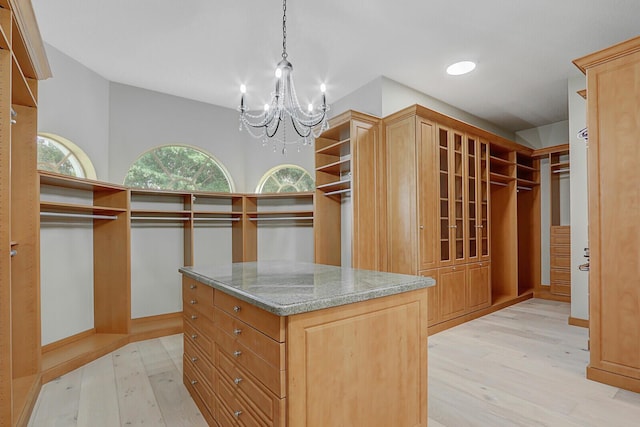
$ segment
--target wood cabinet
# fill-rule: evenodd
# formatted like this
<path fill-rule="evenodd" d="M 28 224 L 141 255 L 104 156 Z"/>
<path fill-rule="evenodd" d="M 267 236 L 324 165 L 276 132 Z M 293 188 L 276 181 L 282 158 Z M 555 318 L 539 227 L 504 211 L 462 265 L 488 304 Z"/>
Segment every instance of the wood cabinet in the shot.
<path fill-rule="evenodd" d="M 184 361 L 184 383 L 210 425 L 271 426 L 285 427 L 341 425 L 348 420 L 354 425 L 381 426 L 427 426 L 427 325 L 426 289 L 320 310 L 288 316 L 277 316 L 221 291 L 185 277 L 183 283 L 185 308 Z"/>
<path fill-rule="evenodd" d="M 387 232 L 387 267 L 390 272 L 437 276 L 437 285 L 429 291 L 431 312 L 429 319 L 429 326 L 461 318 L 471 313 L 492 306 L 491 270 L 490 167 L 489 134 L 427 109 L 415 105 L 383 119 L 385 149 Z M 515 232 L 511 237 L 513 244 L 517 244 Z M 509 173 L 515 177 L 515 167 Z"/>
<path fill-rule="evenodd" d="M 381 244 L 386 226 L 382 211 L 378 207 L 385 195 L 381 188 L 384 173 L 380 155 L 381 145 L 379 119 L 368 115 L 352 111 L 348 111 L 330 120 L 330 128 L 315 140 L 316 185 L 314 237 L 315 245 L 315 262 L 324 264 L 349 266 L 355 268 L 381 270 L 385 257 L 384 249 Z M 342 242 L 352 242 L 344 246 Z"/>
<path fill-rule="evenodd" d="M 37 154 L 36 138 L 37 120 L 38 80 L 49 78 L 51 74 L 30 2 L 16 2 L 0 1 L 0 426 L 26 425 L 40 388 L 41 355 L 40 350 L 40 276 L 38 228 L 38 177 L 36 172 Z"/>
<path fill-rule="evenodd" d="M 571 265 L 570 226 L 552 226 L 550 236 L 550 291 L 552 294 L 570 296 L 571 294 Z"/>
<path fill-rule="evenodd" d="M 590 363 L 587 369 L 588 378 L 640 393 L 640 263 L 640 223 L 638 219 L 640 200 L 638 181 L 640 177 L 640 132 L 638 88 L 640 84 L 640 36 L 609 48 L 573 61 L 587 75 L 588 175 L 590 273 L 589 286 Z"/>

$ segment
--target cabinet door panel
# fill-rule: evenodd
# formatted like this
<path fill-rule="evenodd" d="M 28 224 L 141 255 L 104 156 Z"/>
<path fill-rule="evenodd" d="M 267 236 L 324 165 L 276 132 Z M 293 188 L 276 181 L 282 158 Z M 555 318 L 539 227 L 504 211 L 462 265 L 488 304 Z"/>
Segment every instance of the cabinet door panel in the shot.
<path fill-rule="evenodd" d="M 440 310 L 441 320 L 445 321 L 465 314 L 466 308 L 466 267 L 452 267 L 442 268 L 438 270 L 440 304 Z"/>
<path fill-rule="evenodd" d="M 419 270 L 437 267 L 438 259 L 437 251 L 438 247 L 437 216 L 437 204 L 436 181 L 437 177 L 436 148 L 434 141 L 434 126 L 430 123 L 419 118 L 417 123 L 418 151 L 419 159 L 418 168 L 419 190 L 417 196 L 419 200 Z"/>
<path fill-rule="evenodd" d="M 490 306 L 491 302 L 490 271 L 490 264 L 486 263 L 480 263 L 468 266 L 467 279 L 467 308 L 469 312 Z"/>
<path fill-rule="evenodd" d="M 432 270 L 422 271 L 421 270 L 420 275 L 426 277 L 430 277 L 436 280 L 436 284 L 434 286 L 427 288 L 428 298 L 428 310 L 427 315 L 428 317 L 427 322 L 428 326 L 432 326 L 440 322 L 440 308 L 439 285 L 438 272 L 437 268 Z"/>

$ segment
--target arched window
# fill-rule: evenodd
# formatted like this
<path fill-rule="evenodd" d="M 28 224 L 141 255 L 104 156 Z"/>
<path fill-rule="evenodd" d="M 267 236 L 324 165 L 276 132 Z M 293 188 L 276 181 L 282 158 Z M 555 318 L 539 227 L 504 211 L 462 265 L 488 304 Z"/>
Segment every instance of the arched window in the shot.
<path fill-rule="evenodd" d="M 256 189 L 256 193 L 274 193 L 297 192 L 307 192 L 315 190 L 314 180 L 306 170 L 298 166 L 297 165 L 280 165 L 273 168 L 263 175 Z"/>
<path fill-rule="evenodd" d="M 38 133 L 37 142 L 37 168 L 40 170 L 54 172 L 66 175 L 83 178 L 96 179 L 96 173 L 93 165 L 86 153 L 72 142 L 58 135 L 47 133 Z"/>
<path fill-rule="evenodd" d="M 165 190 L 195 190 L 217 192 L 233 192 L 234 186 L 230 176 L 222 164 L 211 155 L 199 149 L 182 145 L 167 145 L 154 148 L 141 155 L 131 166 L 124 180 L 124 185 L 137 188 Z"/>

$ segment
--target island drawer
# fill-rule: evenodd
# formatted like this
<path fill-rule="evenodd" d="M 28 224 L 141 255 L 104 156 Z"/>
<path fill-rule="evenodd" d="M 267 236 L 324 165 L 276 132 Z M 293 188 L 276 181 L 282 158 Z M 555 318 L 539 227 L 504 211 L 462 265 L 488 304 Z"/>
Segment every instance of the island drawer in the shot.
<path fill-rule="evenodd" d="M 214 412 L 212 404 L 213 404 L 213 392 L 211 391 L 209 382 L 196 370 L 191 367 L 189 359 L 184 356 L 183 360 L 184 382 L 186 387 L 193 393 L 194 390 L 208 412 L 212 415 Z"/>
<path fill-rule="evenodd" d="M 207 285 L 201 283 L 193 279 L 183 276 L 183 298 L 196 298 L 202 302 L 209 306 L 213 305 L 214 292 L 213 288 Z"/>
<path fill-rule="evenodd" d="M 219 406 L 217 412 L 224 425 L 234 425 L 248 427 L 258 427 L 271 426 L 272 424 L 259 419 L 254 413 L 251 407 L 240 399 L 238 399 L 228 384 L 220 380 L 220 374 L 214 386 L 215 392 L 219 400 Z M 231 422 L 233 424 L 227 424 Z"/>
<path fill-rule="evenodd" d="M 184 341 L 196 345 L 204 355 L 209 355 L 213 354 L 212 337 L 209 337 L 204 333 L 195 328 L 187 321 L 185 321 L 183 326 L 184 332 Z"/>
<path fill-rule="evenodd" d="M 255 353 L 273 366 L 279 368 L 285 365 L 285 344 L 277 341 L 264 334 L 245 323 L 235 318 L 216 307 L 214 311 L 215 325 L 237 341 L 253 351 Z"/>
<path fill-rule="evenodd" d="M 248 324 L 277 341 L 280 342 L 285 342 L 285 330 L 284 317 L 277 316 L 232 296 L 220 291 L 215 291 L 214 305 L 234 317 Z"/>
<path fill-rule="evenodd" d="M 215 340 L 216 344 L 215 349 L 215 366 L 220 366 L 221 362 L 219 358 L 223 355 L 232 360 L 251 374 L 278 397 L 285 397 L 286 393 L 285 371 L 271 365 L 257 355 L 245 346 L 239 343 L 220 329 L 216 328 Z"/>
<path fill-rule="evenodd" d="M 212 376 L 212 371 L 213 367 L 212 363 L 212 359 L 209 355 L 204 355 L 199 348 L 189 341 L 185 340 L 184 343 L 184 357 L 188 358 L 188 363 L 201 373 L 206 380 L 211 382 Z"/>
<path fill-rule="evenodd" d="M 211 319 L 201 311 L 196 309 L 192 306 L 184 304 L 183 307 L 183 314 L 184 322 L 188 322 L 193 327 L 197 329 L 202 333 L 206 335 L 211 338 L 213 337 L 213 320 Z M 208 308 L 211 315 L 213 314 L 213 308 Z"/>
<path fill-rule="evenodd" d="M 281 427 L 285 425 L 285 407 L 286 399 L 280 399 L 246 371 L 233 362 L 223 351 L 217 354 L 219 363 L 217 366 L 218 370 L 216 380 L 225 382 L 232 391 L 244 402 L 249 403 L 260 417 L 272 425 Z"/>

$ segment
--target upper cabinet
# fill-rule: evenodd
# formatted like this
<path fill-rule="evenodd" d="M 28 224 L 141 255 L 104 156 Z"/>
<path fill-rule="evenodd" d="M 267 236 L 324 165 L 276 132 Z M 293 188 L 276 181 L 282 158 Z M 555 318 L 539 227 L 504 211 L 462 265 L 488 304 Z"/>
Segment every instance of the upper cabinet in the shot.
<path fill-rule="evenodd" d="M 587 75 L 588 178 L 589 233 L 590 271 L 589 275 L 590 361 L 586 377 L 640 393 L 640 267 L 640 223 L 637 218 L 640 207 L 640 195 L 638 183 L 640 179 L 640 98 L 637 91 L 640 86 L 640 36 L 609 48 L 573 61 Z"/>

